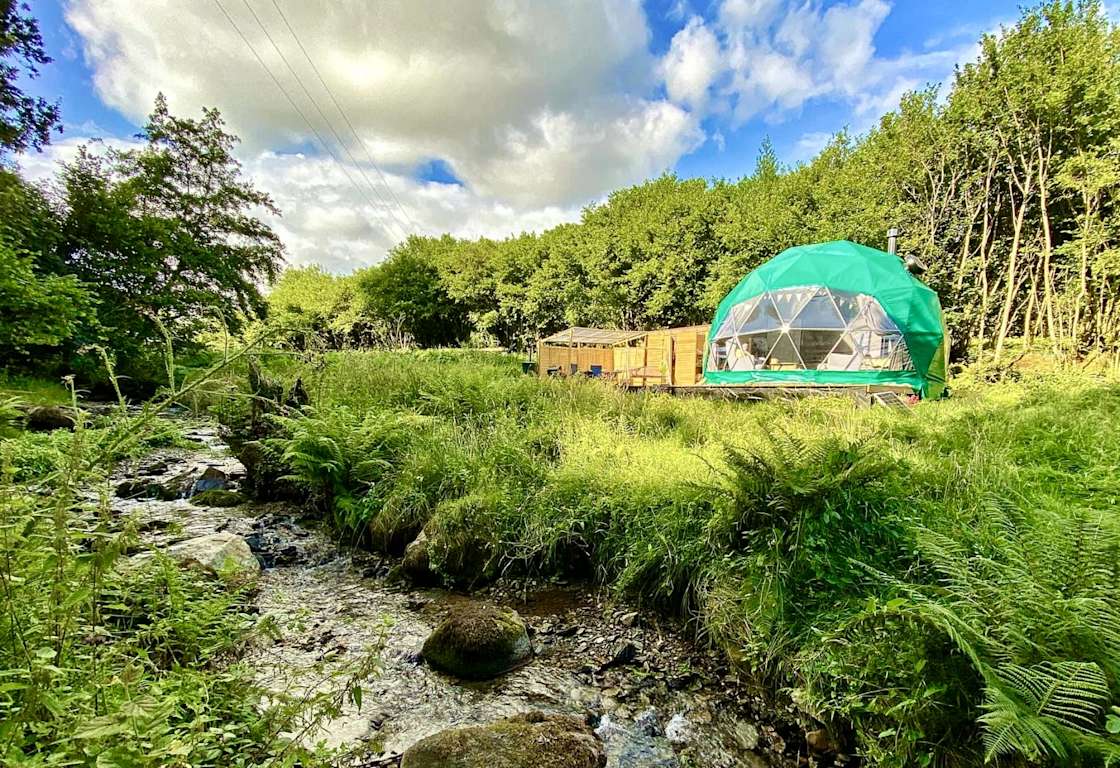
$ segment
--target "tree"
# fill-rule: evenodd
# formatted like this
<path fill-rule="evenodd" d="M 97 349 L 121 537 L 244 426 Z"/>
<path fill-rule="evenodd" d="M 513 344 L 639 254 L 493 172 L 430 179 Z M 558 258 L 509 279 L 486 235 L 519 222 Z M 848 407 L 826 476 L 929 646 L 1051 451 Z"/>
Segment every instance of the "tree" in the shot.
<path fill-rule="evenodd" d="M 355 277 L 340 277 L 327 273 L 318 265 L 285 270 L 267 296 L 269 325 L 293 346 L 301 350 L 317 344 L 332 348 L 340 348 L 359 340 L 360 305 L 355 296 L 356 282 Z"/>
<path fill-rule="evenodd" d="M 51 61 L 45 52 L 37 21 L 28 12 L 30 7 L 15 0 L 0 0 L 0 159 L 7 153 L 19 153 L 30 147 L 40 149 L 49 142 L 51 130 L 59 123 L 59 107 L 43 99 L 26 95 L 16 84 L 21 72 L 31 78 L 38 76 L 38 67 Z"/>
<path fill-rule="evenodd" d="M 273 230 L 255 214 L 260 210 L 278 214 L 269 196 L 241 177 L 240 165 L 232 154 L 238 138 L 227 132 L 218 110 L 204 109 L 201 120 L 173 117 L 161 95 L 141 135 L 148 144 L 139 150 L 98 154 L 86 147 L 62 172 L 66 213 L 62 228 L 65 268 L 93 288 L 98 298 L 101 323 L 113 331 L 114 344 L 135 355 L 161 341 L 161 324 L 181 343 L 192 344 L 199 330 L 220 316 L 234 330 L 244 318 L 262 317 L 267 306 L 257 286 L 278 276 L 283 247 Z"/>
<path fill-rule="evenodd" d="M 357 275 L 357 290 L 363 305 L 363 312 L 369 321 L 393 332 L 406 334 L 418 346 L 427 347 L 453 345 L 465 341 L 469 334 L 466 309 L 450 297 L 441 280 L 436 264 L 426 250 L 430 242 L 422 238 L 410 237 L 408 241 L 394 249 L 387 261 Z"/>
<path fill-rule="evenodd" d="M 42 370 L 44 361 L 35 358 L 68 341 L 92 317 L 90 297 L 74 277 L 36 274 L 31 256 L 17 251 L 9 244 L 0 240 L 0 304 L 5 310 L 0 314 L 0 363 L 5 368 L 31 365 Z"/>

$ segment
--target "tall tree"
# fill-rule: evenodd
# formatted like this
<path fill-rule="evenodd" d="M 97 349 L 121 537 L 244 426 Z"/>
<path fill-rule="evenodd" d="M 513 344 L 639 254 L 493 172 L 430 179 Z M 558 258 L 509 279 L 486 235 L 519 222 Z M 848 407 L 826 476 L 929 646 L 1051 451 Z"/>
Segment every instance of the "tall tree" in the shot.
<path fill-rule="evenodd" d="M 0 158 L 9 153 L 19 153 L 30 147 L 38 149 L 49 142 L 51 130 L 59 123 L 59 107 L 41 98 L 27 95 L 16 85 L 21 73 L 32 78 L 37 76 L 39 67 L 52 61 L 45 52 L 37 21 L 30 14 L 27 4 L 11 0 L 0 0 Z"/>
<path fill-rule="evenodd" d="M 233 151 L 238 139 L 226 131 L 218 110 L 204 109 L 201 120 L 171 116 L 165 99 L 160 96 L 141 136 L 148 141 L 142 149 L 100 155 L 84 149 L 61 173 L 65 191 L 64 252 L 67 268 L 94 289 L 100 301 L 102 322 L 138 347 L 158 339 L 160 323 L 182 341 L 191 341 L 201 325 L 221 315 L 230 327 L 237 327 L 242 317 L 262 316 L 266 305 L 257 285 L 277 277 L 282 260 L 282 245 L 269 225 L 256 216 L 259 210 L 278 213 L 269 196 L 244 179 Z"/>

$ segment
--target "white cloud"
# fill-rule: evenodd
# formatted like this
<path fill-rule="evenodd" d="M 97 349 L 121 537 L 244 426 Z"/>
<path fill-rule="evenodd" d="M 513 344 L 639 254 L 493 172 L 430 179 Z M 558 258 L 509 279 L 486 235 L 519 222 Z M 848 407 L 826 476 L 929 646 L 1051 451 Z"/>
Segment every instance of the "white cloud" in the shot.
<path fill-rule="evenodd" d="M 895 104 L 902 91 L 945 76 L 963 53 L 934 47 L 889 58 L 876 52 L 875 37 L 890 8 L 888 0 L 719 0 L 705 22 L 689 9 L 709 5 L 678 0 L 667 13 L 683 24 L 660 61 L 650 53 L 651 35 L 640 0 L 576 0 L 566 3 L 505 0 L 448 3 L 437 0 L 335 0 L 329 3 L 275 0 L 66 0 L 66 18 L 76 32 L 100 100 L 140 123 L 160 90 L 167 94 L 173 113 L 188 115 L 216 105 L 245 143 L 238 152 L 248 174 L 275 198 L 285 215 L 274 222 L 294 263 L 319 262 L 337 271 L 376 261 L 415 224 L 422 232 L 496 236 L 542 228 L 577 218 L 581 207 L 615 189 L 658 174 L 706 141 L 702 121 L 712 119 L 714 148 L 722 150 L 724 131 L 752 118 L 786 122 L 816 98 L 842 103 L 857 120 L 870 121 Z M 330 160 L 219 8 L 224 8 L 324 138 L 334 138 L 315 106 L 323 110 L 355 160 L 344 167 Z M 359 135 L 353 138 L 284 22 L 278 4 Z M 444 161 L 463 185 L 417 181 L 414 170 L 435 159 Z M 77 144 L 69 137 L 43 157 L 24 159 L 40 176 Z M 366 189 L 366 175 L 383 192 L 381 178 L 366 154 L 378 160 L 392 196 Z M 798 143 L 799 153 L 825 141 L 827 134 L 806 133 Z M 398 200 L 406 213 L 385 211 Z M 303 93 L 296 75 L 314 96 L 314 103 Z"/>
<path fill-rule="evenodd" d="M 703 108 L 708 98 L 708 90 L 720 73 L 723 67 L 720 45 L 715 35 L 699 17 L 694 17 L 672 38 L 670 49 L 660 64 L 668 96 L 675 102 L 696 108 Z"/>
<path fill-rule="evenodd" d="M 677 34 L 661 65 L 670 99 L 697 108 L 707 101 L 709 114 L 729 113 L 734 127 L 759 116 L 771 123 L 785 122 L 815 99 L 846 105 L 863 128 L 880 114 L 897 106 L 901 94 L 931 82 L 939 82 L 952 72 L 953 65 L 974 55 L 975 43 L 884 57 L 876 51 L 875 38 L 892 7 L 888 0 L 850 0 L 829 5 L 817 0 L 723 0 L 712 22 L 693 19 Z M 711 62 L 717 62 L 722 68 L 713 72 Z M 715 96 L 709 99 L 709 87 L 714 85 Z"/>
<path fill-rule="evenodd" d="M 344 273 L 380 261 L 391 247 L 402 239 L 408 227 L 401 212 L 390 213 L 363 185 L 351 183 L 346 176 L 360 180 L 359 167 L 338 164 L 329 158 L 264 150 L 244 160 L 243 171 L 257 186 L 271 193 L 282 215 L 261 214 L 284 241 L 288 263 L 295 265 L 318 263 L 333 272 Z M 547 206 L 525 209 L 485 196 L 459 185 L 419 181 L 408 176 L 389 173 L 385 178 L 409 218 L 424 232 L 447 232 L 463 238 L 501 237 L 526 231 L 539 231 L 580 217 L 580 207 Z M 20 171 L 32 181 L 52 183 L 61 163 L 73 161 L 88 138 L 69 136 L 46 147 L 43 153 L 31 153 L 20 156 Z M 139 141 L 111 138 L 88 145 L 97 153 L 107 148 L 123 150 L 141 147 Z"/>
<path fill-rule="evenodd" d="M 803 134 L 797 141 L 794 148 L 794 154 L 793 161 L 796 162 L 810 159 L 826 147 L 832 139 L 833 134 L 823 131 L 815 131 Z"/>
<path fill-rule="evenodd" d="M 614 146 L 619 140 L 648 138 L 630 128 L 634 119 L 648 110 L 662 116 L 664 104 L 635 104 L 634 95 L 653 94 L 655 63 L 648 52 L 649 30 L 639 0 L 587 0 L 567 4 L 490 0 L 468 3 L 404 0 L 344 0 L 327 4 L 276 0 L 368 148 L 381 162 L 404 169 L 433 157 L 443 158 L 470 188 L 525 206 L 582 204 L 620 180 L 638 181 L 648 170 L 652 157 L 643 146 Z M 204 105 L 217 105 L 252 151 L 311 141 L 311 132 L 285 99 L 215 3 L 149 0 L 140 14 L 134 0 L 71 0 L 66 18 L 81 35 L 99 98 L 135 120 L 142 120 L 158 90 L 167 93 L 173 112 L 192 113 Z M 323 135 L 333 136 L 252 14 L 250 7 L 344 140 L 351 135 L 270 0 L 222 0 L 230 16 Z M 691 145 L 695 127 L 686 121 L 660 122 L 661 130 L 679 129 L 679 137 L 658 136 L 659 146 L 673 150 Z M 579 155 L 600 162 L 571 173 L 571 141 L 580 141 Z M 533 158 L 534 180 L 514 161 L 521 156 Z M 652 158 L 654 165 L 671 166 L 678 157 L 670 153 Z M 354 156 L 361 161 L 366 155 L 354 145 Z"/>

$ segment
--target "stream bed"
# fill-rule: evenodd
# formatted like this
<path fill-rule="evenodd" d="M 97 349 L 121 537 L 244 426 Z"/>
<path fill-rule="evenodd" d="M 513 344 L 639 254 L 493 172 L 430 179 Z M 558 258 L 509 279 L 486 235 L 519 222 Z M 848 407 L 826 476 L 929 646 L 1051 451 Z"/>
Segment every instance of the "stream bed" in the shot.
<path fill-rule="evenodd" d="M 236 490 L 245 473 L 211 425 L 191 425 L 186 435 L 198 448 L 160 451 L 120 468 L 115 478 L 114 513 L 135 518 L 145 544 L 160 549 L 221 531 L 243 537 L 262 566 L 254 604 L 275 629 L 273 641 L 253 644 L 244 657 L 266 688 L 298 695 L 310 692 L 338 694 L 339 710 L 297 735 L 306 743 L 338 748 L 347 756 L 340 764 L 375 766 L 396 764 L 395 757 L 420 739 L 449 727 L 483 724 L 528 711 L 588 716 L 607 747 L 609 768 L 784 766 L 806 762 L 786 740 L 792 734 L 768 723 L 790 721 L 774 714 L 731 674 L 720 655 L 697 646 L 677 624 L 612 600 L 609 594 L 585 584 L 505 580 L 470 595 L 416 587 L 391 577 L 395 562 L 342 544 L 294 505 L 244 503 L 228 508 L 201 506 L 185 497 L 206 485 Z M 534 652 L 532 661 L 492 681 L 467 684 L 429 668 L 420 657 L 422 643 L 450 609 L 465 601 L 486 601 L 515 609 L 527 623 Z M 358 670 L 374 671 L 361 682 L 360 706 L 342 693 Z M 135 489 L 154 487 L 169 489 L 162 499 Z"/>

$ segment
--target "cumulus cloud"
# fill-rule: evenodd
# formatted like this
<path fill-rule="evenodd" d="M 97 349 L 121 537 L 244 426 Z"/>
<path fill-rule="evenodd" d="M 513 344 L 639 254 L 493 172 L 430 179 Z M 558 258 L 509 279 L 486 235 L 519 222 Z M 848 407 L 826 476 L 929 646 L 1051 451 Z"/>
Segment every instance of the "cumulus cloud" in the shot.
<path fill-rule="evenodd" d="M 716 36 L 699 17 L 692 17 L 683 29 L 674 35 L 668 52 L 660 64 L 668 96 L 674 101 L 695 108 L 702 108 L 707 101 L 709 89 L 723 68 L 721 48 Z"/>
<path fill-rule="evenodd" d="M 470 188 L 526 206 L 582 204 L 621 179 L 636 181 L 653 165 L 668 167 L 694 142 L 696 124 L 667 118 L 665 103 L 635 103 L 630 94 L 652 93 L 654 87 L 647 21 L 638 0 L 585 0 L 569 4 L 487 0 L 473 4 L 410 0 L 345 0 L 328 4 L 273 0 L 228 0 L 190 3 L 151 0 L 139 14 L 133 0 L 72 0 L 66 18 L 82 37 L 100 99 L 137 121 L 142 119 L 160 89 L 168 95 L 173 111 L 192 112 L 204 105 L 218 105 L 251 150 L 313 141 L 312 133 L 254 57 L 254 48 L 322 135 L 330 141 L 334 135 L 319 113 L 320 108 L 360 161 L 368 150 L 379 162 L 405 169 L 434 157 L 442 158 Z M 656 135 L 652 153 L 644 146 L 618 146 L 618 141 L 650 139 L 631 127 L 645 116 L 659 119 L 658 130 L 677 130 L 678 136 Z M 317 78 L 317 67 L 365 146 L 358 145 Z M 579 155 L 594 162 L 577 174 L 570 172 L 572 141 L 580 142 Z M 532 158 L 531 180 L 515 159 Z M 307 49 L 315 68 L 300 51 L 299 42 Z"/>
<path fill-rule="evenodd" d="M 902 93 L 945 78 L 955 63 L 970 57 L 974 44 L 885 57 L 878 54 L 874 40 L 892 5 L 886 0 L 852 0 L 831 4 L 813 0 L 722 0 L 710 22 L 694 19 L 678 34 L 660 66 L 665 74 L 667 94 L 674 102 L 694 108 L 704 102 L 697 94 L 709 97 L 709 113 L 727 112 L 736 126 L 759 116 L 773 123 L 787 120 L 815 98 L 849 105 L 862 128 L 869 120 L 896 106 Z M 722 68 L 714 72 L 696 63 L 717 61 Z M 698 47 L 703 40 L 703 57 L 685 55 Z"/>
<path fill-rule="evenodd" d="M 410 230 L 403 216 L 407 215 L 422 233 L 448 233 L 465 238 L 492 237 L 498 238 L 527 231 L 540 231 L 580 217 L 579 206 L 545 206 L 534 209 L 520 209 L 500 200 L 480 195 L 460 185 L 419 181 L 405 174 L 386 174 L 386 181 L 402 204 L 403 211 L 380 204 L 367 188 L 349 181 L 360 176 L 362 167 L 338 163 L 327 157 L 265 150 L 244 161 L 243 172 L 260 188 L 269 191 L 281 212 L 279 216 L 261 210 L 261 217 L 271 225 L 285 245 L 287 262 L 293 265 L 317 264 L 340 275 L 382 260 L 391 247 L 402 240 Z M 87 146 L 96 153 L 110 149 L 124 150 L 142 147 L 137 140 L 112 138 L 99 140 L 78 136 L 69 136 L 48 146 L 44 152 L 22 155 L 19 168 L 24 176 L 36 182 L 53 183 L 61 163 L 74 161 L 80 147 Z"/>
<path fill-rule="evenodd" d="M 758 116 L 773 123 L 788 120 L 813 99 L 841 100 L 862 120 L 893 106 L 902 91 L 943 75 L 954 52 L 934 48 L 887 59 L 876 52 L 874 38 L 891 7 L 886 0 L 718 0 L 713 5 L 676 0 L 666 15 L 682 25 L 659 60 L 650 53 L 651 32 L 640 0 L 576 0 L 566 3 L 502 0 L 445 3 L 440 0 L 335 0 L 329 4 L 292 0 L 145 0 L 139 12 L 135 0 L 66 0 L 66 14 L 102 102 L 140 124 L 162 90 L 176 114 L 196 114 L 202 106 L 217 106 L 244 143 L 238 153 L 249 175 L 275 198 L 285 215 L 274 222 L 294 263 L 319 262 L 338 272 L 378 260 L 409 232 L 497 236 L 538 229 L 576 218 L 581 207 L 615 189 L 658 174 L 706 141 L 705 124 L 711 128 L 713 145 L 722 150 L 724 132 Z M 77 145 L 70 138 L 30 162 L 40 174 Z M 437 159 L 463 183 L 425 182 L 417 175 Z M 342 162 L 333 162 L 314 134 L 319 133 Z M 811 133 L 798 145 L 804 152 L 822 139 Z M 287 102 L 274 76 L 298 107 Z"/>

